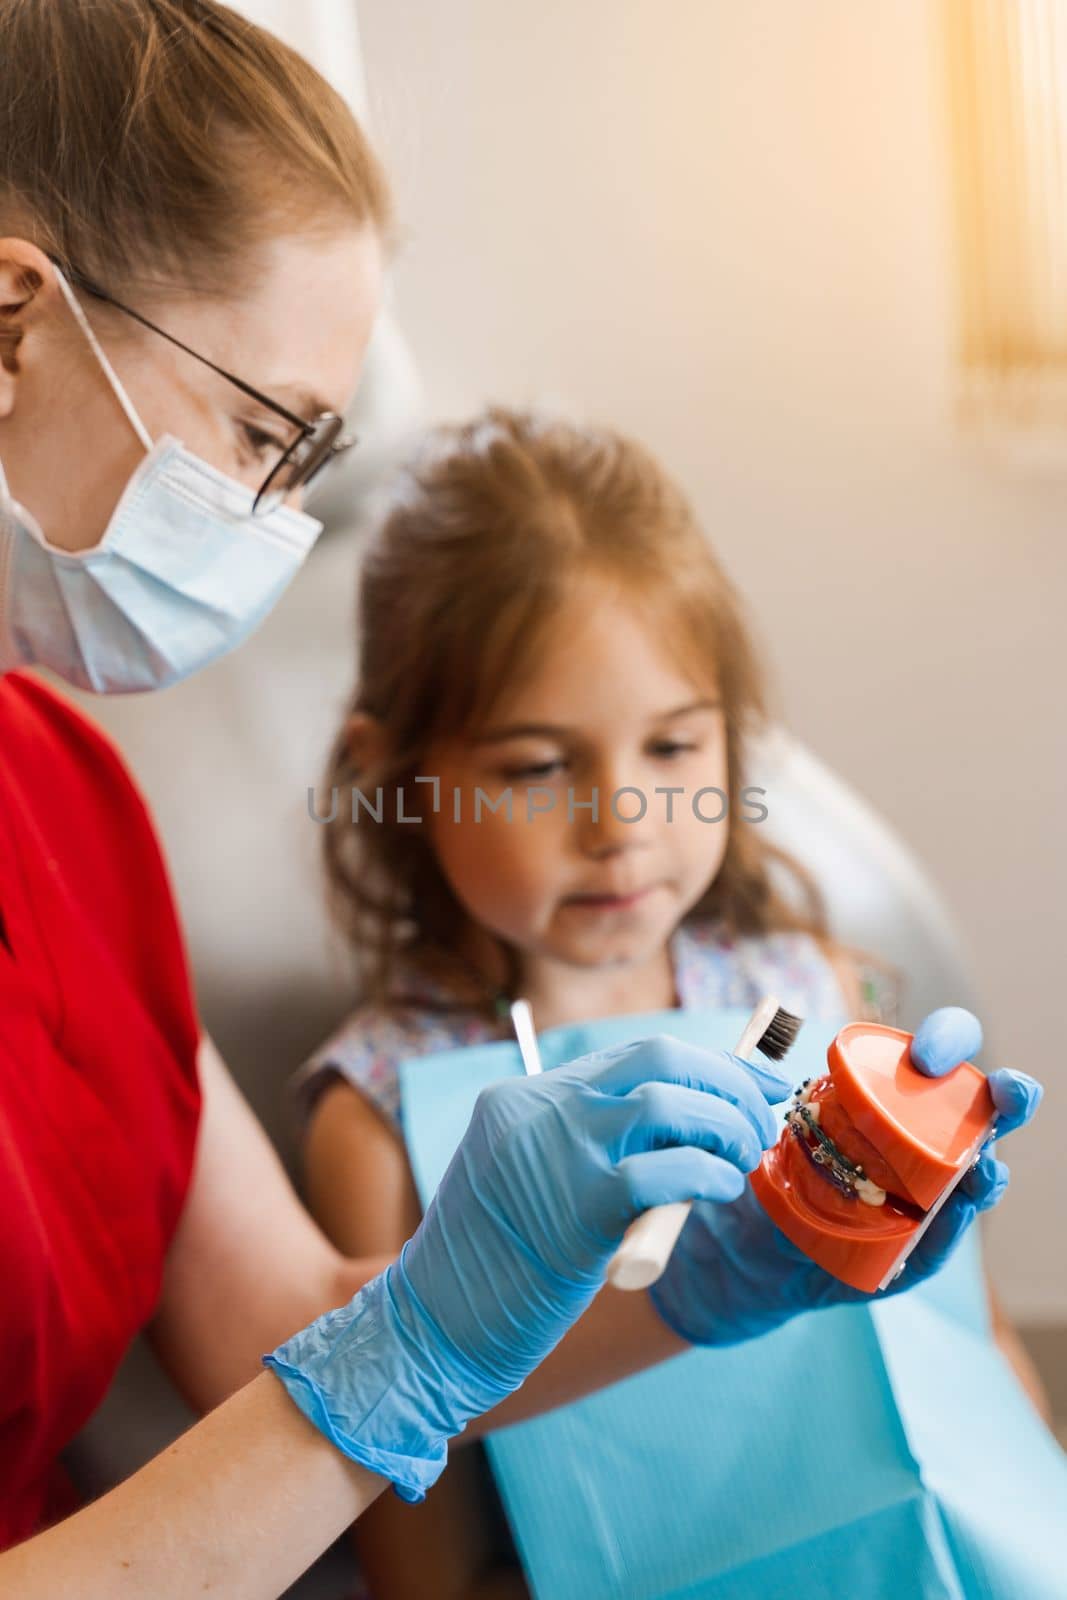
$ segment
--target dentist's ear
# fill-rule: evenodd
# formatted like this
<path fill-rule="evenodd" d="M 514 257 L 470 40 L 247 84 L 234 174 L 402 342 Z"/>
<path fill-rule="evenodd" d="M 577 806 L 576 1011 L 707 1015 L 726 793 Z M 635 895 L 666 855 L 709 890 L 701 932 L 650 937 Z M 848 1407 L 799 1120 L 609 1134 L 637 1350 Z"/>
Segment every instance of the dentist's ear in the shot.
<path fill-rule="evenodd" d="M 54 269 L 47 256 L 36 246 L 22 238 L 0 238 L 0 421 L 12 414 L 15 402 L 16 383 L 21 370 L 20 349 L 27 332 L 54 296 L 58 294 Z"/>

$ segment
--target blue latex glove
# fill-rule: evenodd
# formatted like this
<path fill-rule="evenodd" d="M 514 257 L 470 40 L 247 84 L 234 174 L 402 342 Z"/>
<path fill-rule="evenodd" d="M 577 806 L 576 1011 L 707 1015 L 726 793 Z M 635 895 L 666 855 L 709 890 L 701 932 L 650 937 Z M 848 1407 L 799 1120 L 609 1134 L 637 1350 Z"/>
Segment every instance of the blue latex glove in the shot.
<path fill-rule="evenodd" d="M 661 1316 L 673 1330 L 694 1344 L 728 1344 L 769 1331 L 794 1315 L 813 1308 L 867 1301 L 875 1297 L 845 1284 L 814 1263 L 775 1226 L 747 1183 L 740 1199 L 731 1205 L 695 1204 L 663 1277 L 648 1291 Z M 903 1272 L 878 1298 L 906 1291 L 941 1268 L 977 1214 L 997 1204 L 1008 1184 L 1009 1169 L 987 1148 L 936 1217 L 905 1264 Z M 929 1076 L 940 1076 L 978 1052 L 982 1039 L 980 1023 L 970 1012 L 954 1007 L 935 1011 L 922 1022 L 911 1045 L 912 1062 Z M 1026 1123 L 1036 1111 L 1044 1090 L 1027 1074 L 1002 1069 L 989 1074 L 988 1083 L 997 1111 L 996 1136 L 1001 1137 Z"/>
<path fill-rule="evenodd" d="M 648 1206 L 698 1196 L 709 1204 L 735 1200 L 778 1131 L 767 1102 L 786 1098 L 791 1084 L 775 1072 L 665 1036 L 594 1053 L 542 1076 L 501 1082 L 480 1095 L 468 1131 L 416 1233 L 393 1264 L 344 1307 L 330 1312 L 265 1358 L 302 1411 L 348 1456 L 391 1480 L 404 1500 L 420 1500 L 446 1464 L 447 1440 L 518 1387 L 589 1305 L 630 1222 Z"/>

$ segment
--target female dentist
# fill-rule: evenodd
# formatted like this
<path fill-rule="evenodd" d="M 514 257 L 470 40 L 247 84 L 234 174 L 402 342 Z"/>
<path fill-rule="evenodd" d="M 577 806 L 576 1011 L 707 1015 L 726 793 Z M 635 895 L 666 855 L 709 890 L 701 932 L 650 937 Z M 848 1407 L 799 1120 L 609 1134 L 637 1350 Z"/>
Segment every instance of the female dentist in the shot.
<path fill-rule="evenodd" d="M 488 1091 L 422 1225 L 395 1262 L 344 1262 L 315 1231 L 196 1019 L 179 928 L 152 822 L 112 747 L 77 711 L 22 666 L 45 666 L 77 686 L 113 693 L 161 689 L 239 644 L 272 607 L 320 531 L 299 509 L 303 485 L 347 444 L 340 429 L 377 308 L 390 211 L 384 178 L 347 108 L 301 58 L 212 0 L 0 0 L 0 966 L 0 1533 L 0 1590 L 26 1600 L 223 1592 L 228 1598 L 277 1596 L 388 1484 L 418 1500 L 442 1470 L 449 1440 L 516 1391 L 592 1302 L 627 1223 L 650 1203 L 698 1196 L 680 1248 L 656 1293 L 612 1309 L 606 1293 L 497 1423 L 559 1402 L 696 1343 L 746 1338 L 803 1309 L 853 1295 L 799 1256 L 751 1201 L 745 1178 L 775 1134 L 768 1104 L 789 1091 L 777 1075 L 664 1038 L 627 1046 Z M 134 1334 L 148 1324 L 168 1369 L 208 1417 L 126 1483 L 80 1511 L 56 1464 L 60 1451 L 96 1407 Z M 1007 1172 L 987 1156 L 928 1235 L 900 1287 L 937 1269 L 975 1213 L 999 1197 Z M 974 1018 L 937 1012 L 915 1046 L 926 1070 L 943 1071 L 977 1047 Z M 1030 1115 L 1040 1090 L 1022 1074 L 992 1075 L 1004 1132 Z"/>

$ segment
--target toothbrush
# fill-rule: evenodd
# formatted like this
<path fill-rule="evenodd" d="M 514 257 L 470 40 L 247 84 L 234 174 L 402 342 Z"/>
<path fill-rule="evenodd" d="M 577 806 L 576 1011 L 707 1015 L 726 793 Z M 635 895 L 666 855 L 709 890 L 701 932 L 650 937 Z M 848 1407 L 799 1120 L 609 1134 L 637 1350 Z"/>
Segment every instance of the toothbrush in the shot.
<path fill-rule="evenodd" d="M 630 1225 L 608 1268 L 608 1281 L 621 1290 L 645 1289 L 660 1278 L 691 1209 L 692 1201 L 669 1203 L 646 1211 Z M 775 1062 L 782 1060 L 793 1045 L 803 1020 L 785 1010 L 774 996 L 767 996 L 757 1005 L 739 1039 L 734 1054 L 745 1059 L 754 1048 Z M 510 1013 L 526 1075 L 541 1074 L 542 1064 L 530 1004 L 522 997 L 511 1004 Z"/>
<path fill-rule="evenodd" d="M 691 1209 L 693 1201 L 669 1203 L 649 1209 L 631 1224 L 608 1267 L 607 1280 L 618 1289 L 632 1291 L 648 1288 L 662 1275 Z M 755 1048 L 774 1062 L 783 1060 L 795 1041 L 803 1020 L 782 1008 L 775 997 L 767 996 L 757 1005 L 739 1039 L 734 1054 L 746 1060 Z"/>

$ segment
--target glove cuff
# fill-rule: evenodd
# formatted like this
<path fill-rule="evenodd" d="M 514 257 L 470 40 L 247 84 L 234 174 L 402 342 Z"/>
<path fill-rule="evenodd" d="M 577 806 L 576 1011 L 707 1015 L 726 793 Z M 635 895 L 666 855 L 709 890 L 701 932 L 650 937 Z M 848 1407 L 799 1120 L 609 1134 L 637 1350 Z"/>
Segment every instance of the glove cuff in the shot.
<path fill-rule="evenodd" d="M 402 1258 L 364 1286 L 347 1305 L 330 1311 L 261 1359 L 275 1373 L 298 1408 L 345 1456 L 390 1480 L 402 1500 L 420 1502 L 447 1465 L 447 1444 L 471 1419 L 501 1398 L 451 1344 L 422 1307 L 408 1282 Z"/>

